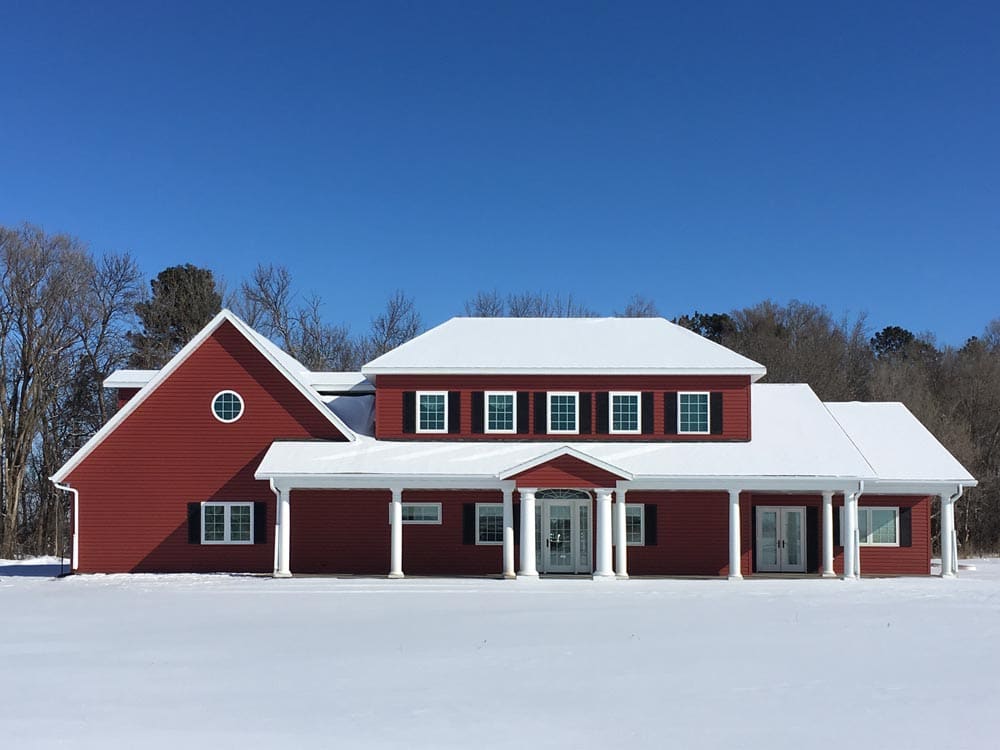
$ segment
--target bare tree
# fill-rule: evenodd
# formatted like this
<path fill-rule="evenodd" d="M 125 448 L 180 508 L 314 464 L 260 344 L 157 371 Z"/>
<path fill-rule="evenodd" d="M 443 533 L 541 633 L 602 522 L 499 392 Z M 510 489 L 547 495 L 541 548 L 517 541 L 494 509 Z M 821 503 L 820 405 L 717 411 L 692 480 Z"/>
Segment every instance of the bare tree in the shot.
<path fill-rule="evenodd" d="M 496 290 L 490 291 L 479 291 L 471 298 L 465 302 L 464 307 L 466 316 L 473 317 L 504 317 L 506 314 L 506 304 L 504 300 Z"/>
<path fill-rule="evenodd" d="M 400 290 L 396 290 L 388 299 L 384 310 L 372 320 L 370 332 L 361 343 L 362 361 L 369 361 L 415 337 L 421 330 L 421 319 L 413 299 Z"/>
<path fill-rule="evenodd" d="M 551 295 L 547 293 L 535 292 L 511 293 L 507 299 L 507 315 L 511 317 L 596 317 L 597 313 L 583 303 L 577 301 L 571 293 L 564 297 L 559 294 Z"/>
<path fill-rule="evenodd" d="M 642 318 L 647 318 L 660 317 L 660 314 L 654 301 L 639 294 L 634 294 L 621 312 L 616 311 L 615 315 L 619 317 Z"/>

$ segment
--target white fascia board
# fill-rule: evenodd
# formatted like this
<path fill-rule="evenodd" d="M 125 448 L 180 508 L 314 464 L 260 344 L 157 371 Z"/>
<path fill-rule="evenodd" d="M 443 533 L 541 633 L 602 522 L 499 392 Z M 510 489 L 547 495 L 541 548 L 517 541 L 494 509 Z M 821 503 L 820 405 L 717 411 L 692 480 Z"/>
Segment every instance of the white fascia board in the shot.
<path fill-rule="evenodd" d="M 324 403 L 315 392 L 305 386 L 248 333 L 249 326 L 227 309 L 223 309 L 144 386 L 56 472 L 48 479 L 55 483 L 63 483 L 68 475 L 130 415 L 184 362 L 226 321 L 232 323 L 248 341 L 320 411 L 351 442 L 358 438 Z"/>
<path fill-rule="evenodd" d="M 864 495 L 879 494 L 889 495 L 893 494 L 906 495 L 930 495 L 953 494 L 960 488 L 971 488 L 978 485 L 978 481 L 965 479 L 959 480 L 922 481 L 876 479 L 874 480 L 865 480 Z"/>
<path fill-rule="evenodd" d="M 460 476 L 440 475 L 370 474 L 344 474 L 314 475 L 274 473 L 262 474 L 258 472 L 254 475 L 256 479 L 269 481 L 278 489 L 388 489 L 392 488 L 411 489 L 475 489 L 492 490 L 513 489 L 516 484 L 512 481 L 503 481 L 491 476 L 464 475 Z"/>
<path fill-rule="evenodd" d="M 113 372 L 102 382 L 102 387 L 108 389 L 135 388 L 140 388 L 146 385 L 157 374 L 158 370 L 143 370 L 121 369 Z"/>
<path fill-rule="evenodd" d="M 570 456 L 591 465 L 618 476 L 625 480 L 631 480 L 634 475 L 630 472 L 589 455 L 568 445 L 563 446 L 547 452 L 527 461 L 501 471 L 496 475 L 500 479 L 507 479 L 515 475 L 552 461 L 563 456 Z"/>
<path fill-rule="evenodd" d="M 846 489 L 856 492 L 861 481 L 867 486 L 868 480 L 862 477 L 817 477 L 775 476 L 696 476 L 692 477 L 670 476 L 658 477 L 644 476 L 633 480 L 618 483 L 619 488 L 626 491 L 633 490 L 723 491 L 730 489 L 745 491 L 770 492 L 816 492 L 829 491 L 842 492 Z"/>
<path fill-rule="evenodd" d="M 536 368 L 518 367 L 509 368 L 499 367 L 456 367 L 452 368 L 430 367 L 397 367 L 367 366 L 362 367 L 362 373 L 370 379 L 383 375 L 573 375 L 597 376 L 618 375 L 653 376 L 749 376 L 752 382 L 758 382 L 766 373 L 766 368 L 682 368 L 678 367 L 666 368 L 617 368 L 612 365 L 605 368 L 543 367 Z"/>

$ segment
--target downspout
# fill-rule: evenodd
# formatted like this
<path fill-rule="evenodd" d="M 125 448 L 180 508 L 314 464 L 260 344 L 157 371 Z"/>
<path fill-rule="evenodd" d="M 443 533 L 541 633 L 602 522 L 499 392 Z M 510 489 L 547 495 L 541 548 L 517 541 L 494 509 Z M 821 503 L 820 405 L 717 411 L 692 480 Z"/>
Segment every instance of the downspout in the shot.
<path fill-rule="evenodd" d="M 68 492 L 73 495 L 72 506 L 72 540 L 71 563 L 70 567 L 71 571 L 76 571 L 78 566 L 78 532 L 79 510 L 79 491 L 67 484 L 61 484 L 53 480 L 54 486 L 59 490 Z"/>
<path fill-rule="evenodd" d="M 276 506 L 273 542 L 273 562 L 272 571 L 278 571 L 278 565 L 279 525 L 278 521 L 280 513 L 280 492 L 276 487 L 273 478 L 269 478 L 268 482 L 271 490 L 274 494 L 276 498 Z"/>
<path fill-rule="evenodd" d="M 949 498 L 949 505 L 951 506 L 952 520 L 952 528 L 951 532 L 952 540 L 951 548 L 952 552 L 952 570 L 953 574 L 957 575 L 959 569 L 958 565 L 957 542 L 957 529 L 953 521 L 954 513 L 954 503 L 962 497 L 964 493 L 964 486 L 959 483 L 956 493 Z"/>

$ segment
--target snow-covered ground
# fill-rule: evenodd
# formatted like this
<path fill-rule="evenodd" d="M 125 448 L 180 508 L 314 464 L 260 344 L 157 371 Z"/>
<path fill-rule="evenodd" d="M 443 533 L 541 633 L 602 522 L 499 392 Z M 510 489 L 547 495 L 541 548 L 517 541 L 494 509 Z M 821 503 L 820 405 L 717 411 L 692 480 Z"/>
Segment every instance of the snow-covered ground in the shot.
<path fill-rule="evenodd" d="M 626 582 L 407 579 L 389 580 L 172 575 L 42 577 L 59 569 L 57 560 L 18 565 L 0 562 L 0 743 L 3 748 L 301 748 L 768 748 L 991 748 L 1000 744 L 1000 560 L 981 561 L 958 579 L 816 580 L 634 580 Z"/>

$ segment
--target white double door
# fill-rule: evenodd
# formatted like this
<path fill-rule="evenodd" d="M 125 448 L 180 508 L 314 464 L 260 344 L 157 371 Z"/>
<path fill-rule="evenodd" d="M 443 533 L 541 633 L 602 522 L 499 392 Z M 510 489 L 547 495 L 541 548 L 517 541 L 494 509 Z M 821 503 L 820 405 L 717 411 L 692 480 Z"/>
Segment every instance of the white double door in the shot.
<path fill-rule="evenodd" d="M 805 552 L 805 507 L 756 507 L 756 549 L 757 571 L 762 572 L 806 572 Z"/>
<path fill-rule="evenodd" d="M 536 557 L 540 573 L 591 573 L 591 502 L 589 497 L 585 499 L 543 499 L 536 504 Z"/>

